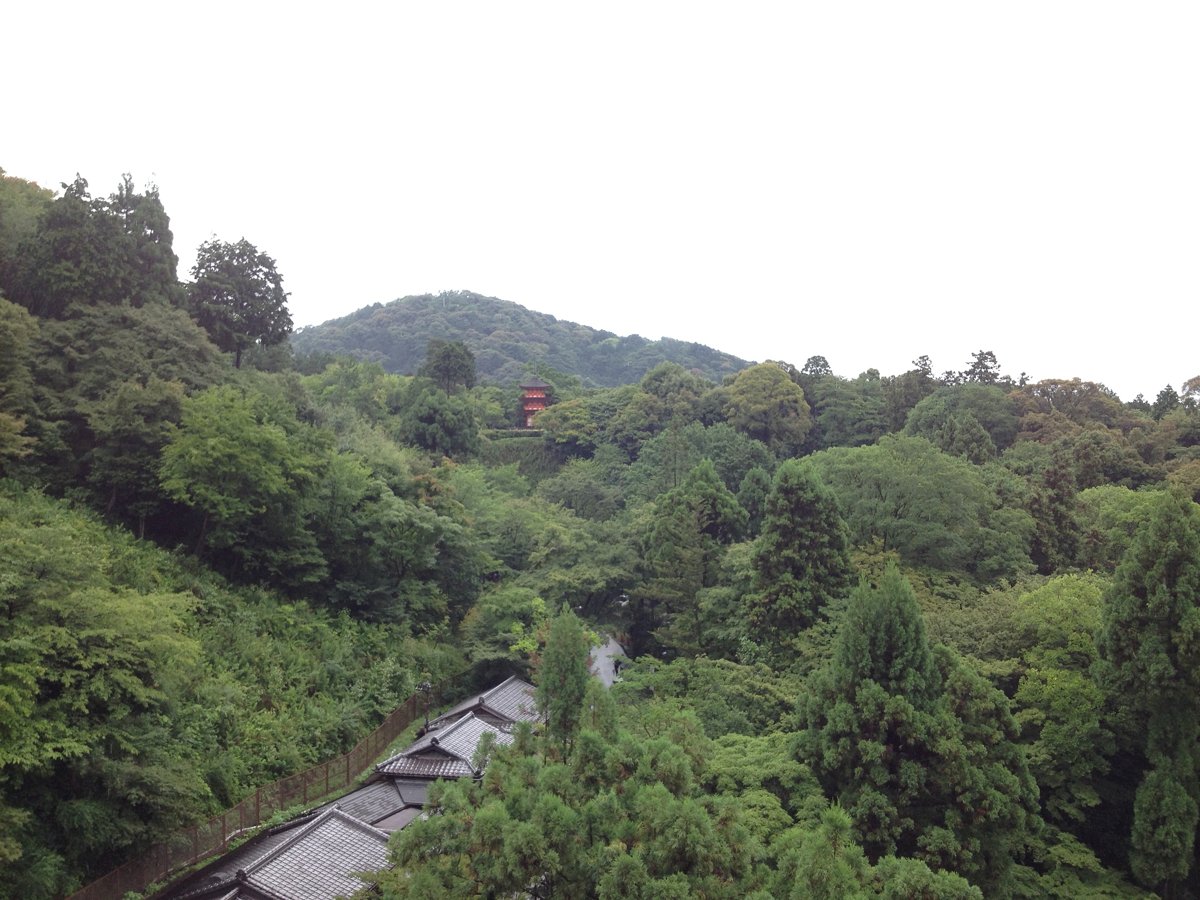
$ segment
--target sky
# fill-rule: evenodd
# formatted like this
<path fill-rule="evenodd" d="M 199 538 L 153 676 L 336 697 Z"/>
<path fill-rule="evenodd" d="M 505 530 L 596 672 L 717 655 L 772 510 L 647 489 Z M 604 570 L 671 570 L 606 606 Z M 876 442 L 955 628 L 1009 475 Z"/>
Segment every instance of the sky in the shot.
<path fill-rule="evenodd" d="M 0 118 L 0 168 L 55 189 L 81 173 L 97 196 L 113 192 L 124 172 L 161 190 L 185 280 L 202 240 L 246 238 L 277 261 L 298 327 L 411 294 L 468 289 L 610 332 L 696 341 L 752 360 L 826 357 L 837 374 L 900 373 L 926 353 L 937 371 L 962 370 L 976 350 L 993 350 L 1005 375 L 1101 381 L 1127 400 L 1200 375 L 1200 3 L 1083 2 L 625 3 L 464 2 L 293 4 L 259 2 L 153 3 L 11 3 L 3 13 L 5 102 Z"/>

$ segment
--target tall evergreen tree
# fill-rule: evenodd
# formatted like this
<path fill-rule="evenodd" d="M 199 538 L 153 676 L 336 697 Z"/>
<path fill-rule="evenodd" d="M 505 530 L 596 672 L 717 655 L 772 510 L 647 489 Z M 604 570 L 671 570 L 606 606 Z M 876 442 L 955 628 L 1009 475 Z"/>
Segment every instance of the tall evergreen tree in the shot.
<path fill-rule="evenodd" d="M 824 608 L 843 595 L 849 585 L 850 568 L 847 531 L 831 493 L 822 485 L 809 463 L 789 459 L 777 469 L 754 556 L 754 591 L 746 600 L 751 637 L 778 655 L 798 632 L 814 624 Z"/>
<path fill-rule="evenodd" d="M 898 851 L 913 852 L 919 827 L 915 817 L 930 797 L 930 766 L 941 725 L 936 707 L 942 688 L 913 590 L 894 566 L 889 566 L 877 590 L 862 582 L 852 595 L 838 636 L 833 662 L 817 677 L 812 695 L 804 701 L 802 714 L 808 730 L 800 738 L 801 755 L 810 762 L 827 792 L 840 799 L 852 818 L 865 849 L 875 858 Z"/>
<path fill-rule="evenodd" d="M 1162 886 L 1186 877 L 1192 868 L 1198 814 L 1197 741 L 1200 736 L 1200 507 L 1184 494 L 1163 494 L 1121 561 L 1108 595 L 1098 649 L 1109 663 L 1120 695 L 1141 725 L 1145 739 L 1144 752 L 1149 768 L 1135 796 L 1130 862 L 1134 875 L 1146 885 Z"/>
<path fill-rule="evenodd" d="M 832 799 L 838 799 L 852 818 L 858 838 L 873 861 L 890 854 L 917 856 L 934 868 L 959 872 L 991 894 L 1006 892 L 1014 855 L 1024 842 L 1036 807 L 1036 788 L 1015 740 L 1017 732 L 1005 697 L 945 648 L 930 648 L 913 589 L 894 566 L 890 566 L 875 589 L 864 583 L 852 594 L 831 664 L 815 678 L 810 695 L 800 705 L 805 728 L 796 747 Z"/>
<path fill-rule="evenodd" d="M 573 744 L 584 710 L 584 702 L 590 676 L 588 665 L 590 646 L 589 636 L 581 621 L 565 604 L 560 613 L 551 622 L 536 677 L 537 689 L 536 698 L 539 709 L 547 720 L 546 730 L 550 740 L 559 745 L 565 757 Z"/>

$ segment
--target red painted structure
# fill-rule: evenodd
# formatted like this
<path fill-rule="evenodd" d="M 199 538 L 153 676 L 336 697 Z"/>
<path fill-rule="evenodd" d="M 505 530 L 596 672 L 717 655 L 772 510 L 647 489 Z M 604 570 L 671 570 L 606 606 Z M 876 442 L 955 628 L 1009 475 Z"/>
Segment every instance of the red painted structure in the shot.
<path fill-rule="evenodd" d="M 528 428 L 533 427 L 533 420 L 535 415 L 547 406 L 547 395 L 551 385 L 535 377 L 534 377 L 519 385 L 524 393 L 522 403 L 523 419 L 522 417 L 523 427 Z"/>

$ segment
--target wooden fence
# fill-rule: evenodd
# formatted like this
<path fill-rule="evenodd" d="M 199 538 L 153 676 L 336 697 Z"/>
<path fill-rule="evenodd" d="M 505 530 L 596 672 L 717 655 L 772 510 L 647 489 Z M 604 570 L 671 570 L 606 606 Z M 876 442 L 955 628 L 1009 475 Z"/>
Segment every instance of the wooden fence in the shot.
<path fill-rule="evenodd" d="M 296 806 L 303 806 L 336 791 L 349 789 L 354 782 L 409 725 L 425 714 L 427 698 L 422 694 L 414 694 L 384 720 L 382 724 L 347 753 L 300 773 L 283 778 L 258 790 L 235 806 L 205 822 L 180 830 L 167 840 L 70 895 L 69 900 L 120 900 L 127 892 L 144 892 L 146 888 L 176 871 L 227 850 L 230 840 L 244 830 L 258 826 L 278 812 Z M 435 703 L 449 685 L 444 684 L 434 687 L 427 701 Z"/>

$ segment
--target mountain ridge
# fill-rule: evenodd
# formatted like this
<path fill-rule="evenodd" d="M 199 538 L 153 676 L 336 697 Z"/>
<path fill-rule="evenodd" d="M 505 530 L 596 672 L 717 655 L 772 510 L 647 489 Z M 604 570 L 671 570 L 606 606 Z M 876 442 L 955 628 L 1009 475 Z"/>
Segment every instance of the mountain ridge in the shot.
<path fill-rule="evenodd" d="M 528 309 L 514 302 L 462 290 L 433 294 L 411 295 L 384 304 L 376 303 L 339 318 L 299 330 L 290 337 L 293 348 L 298 354 L 326 353 L 348 355 L 378 362 L 388 371 L 404 374 L 415 372 L 423 360 L 429 339 L 462 340 L 475 355 L 480 379 L 503 384 L 517 381 L 541 365 L 579 377 L 584 384 L 609 388 L 635 382 L 661 362 L 674 362 L 717 382 L 753 363 L 701 344 L 664 337 L 654 341 L 635 334 L 624 336 Z"/>

